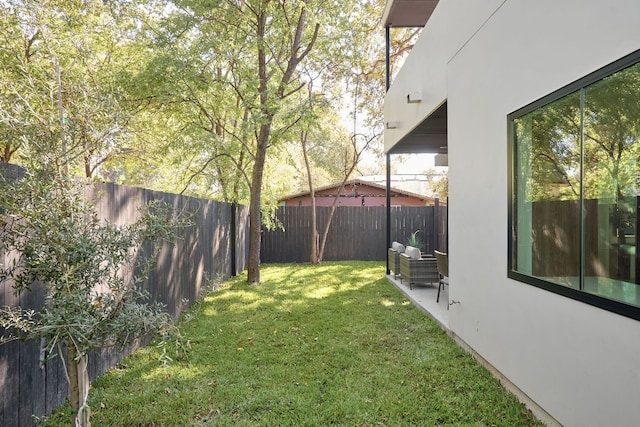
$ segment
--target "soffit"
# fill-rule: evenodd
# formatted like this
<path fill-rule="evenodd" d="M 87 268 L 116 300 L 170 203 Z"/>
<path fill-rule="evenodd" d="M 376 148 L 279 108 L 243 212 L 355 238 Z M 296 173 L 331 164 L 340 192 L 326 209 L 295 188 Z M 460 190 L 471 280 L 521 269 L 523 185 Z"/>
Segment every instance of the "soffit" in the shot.
<path fill-rule="evenodd" d="M 383 22 L 385 27 L 424 27 L 440 0 L 387 0 L 387 2 L 383 16 Z"/>
<path fill-rule="evenodd" d="M 447 102 L 439 107 L 434 111 L 417 126 L 400 140 L 389 150 L 389 154 L 422 153 L 429 153 L 442 154 L 447 153 Z"/>

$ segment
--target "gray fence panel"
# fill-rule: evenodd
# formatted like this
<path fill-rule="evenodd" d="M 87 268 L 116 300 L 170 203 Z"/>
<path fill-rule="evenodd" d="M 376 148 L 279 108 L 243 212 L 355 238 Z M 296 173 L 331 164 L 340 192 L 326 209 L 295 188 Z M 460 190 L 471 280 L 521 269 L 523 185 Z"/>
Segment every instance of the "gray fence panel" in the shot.
<path fill-rule="evenodd" d="M 373 260 L 382 261 L 386 260 L 386 207 L 337 207 L 333 216 L 326 243 L 323 260 L 327 261 L 342 260 Z M 311 207 L 280 207 L 275 214 L 282 227 L 274 230 L 264 230 L 262 235 L 261 252 L 261 262 L 267 263 L 308 262 L 310 258 L 311 232 Z M 436 249 L 447 251 L 447 206 L 426 206 L 424 207 L 392 207 L 390 228 L 392 241 L 398 241 L 405 244 L 413 232 L 418 231 L 417 235 L 422 243 L 421 250 L 430 254 Z M 331 209 L 327 207 L 316 207 L 318 233 L 322 232 Z"/>
<path fill-rule="evenodd" d="M 86 197 L 94 202 L 101 218 L 119 225 L 134 223 L 138 216 L 138 206 L 152 200 L 162 200 L 178 210 L 192 213 L 193 226 L 184 229 L 175 244 L 165 244 L 160 251 L 155 268 L 143 286 L 149 292 L 151 299 L 165 304 L 170 313 L 177 315 L 198 297 L 205 284 L 206 279 L 221 276 L 225 279 L 231 276 L 231 216 L 233 211 L 230 204 L 105 183 L 100 183 L 87 190 Z M 40 342 L 11 342 L 0 347 L 0 426 L 32 426 L 35 422 L 34 415 L 38 417 L 44 416 L 62 404 L 68 395 L 68 387 L 61 359 L 57 357 L 43 364 L 41 359 L 42 351 Z M 137 342 L 122 351 L 119 347 L 92 352 L 89 358 L 89 374 L 92 381 L 145 342 Z M 237 271 L 245 270 L 247 262 L 249 209 L 243 205 L 236 208 L 236 235 L 235 250 Z M 45 297 L 42 288 L 34 287 L 34 291 L 16 297 L 9 283 L 0 283 L 0 306 L 19 304 L 26 308 L 40 309 Z M 17 166 L 0 163 L 0 175 L 13 179 L 22 177 L 25 171 Z M 12 254 L 0 253 L 0 262 L 8 262 Z"/>
<path fill-rule="evenodd" d="M 249 230 L 249 208 L 211 201 L 118 185 L 102 183 L 87 191 L 87 198 L 93 200 L 103 219 L 121 225 L 135 222 L 140 204 L 153 200 L 163 200 L 177 209 L 192 212 L 194 225 L 184 230 L 175 244 L 163 246 L 156 264 L 144 286 L 154 300 L 164 303 L 172 314 L 177 315 L 197 298 L 207 278 L 221 277 L 227 278 L 233 273 L 231 257 L 235 255 L 236 272 L 245 270 L 248 262 Z M 30 426 L 35 423 L 32 415 L 41 416 L 48 414 L 65 400 L 68 394 L 68 387 L 60 356 L 42 364 L 40 343 L 13 342 L 0 347 L 0 425 L 13 426 Z M 337 207 L 327 239 L 324 260 L 386 260 L 386 207 Z M 261 262 L 308 262 L 310 253 L 311 207 L 284 207 L 277 210 L 277 217 L 285 229 L 262 232 Z M 432 252 L 434 248 L 446 251 L 446 207 L 393 207 L 391 211 L 391 238 L 405 243 L 411 233 L 418 230 L 426 252 Z M 144 342 L 138 342 L 121 352 L 119 348 L 106 349 L 90 354 L 89 377 L 94 380 Z M 19 304 L 36 310 L 43 304 L 43 290 L 35 287 L 35 291 L 17 298 L 7 282 L 0 285 L 0 306 Z M 0 174 L 18 179 L 25 173 L 20 167 L 0 163 Z M 330 208 L 317 208 L 317 231 L 322 232 Z M 0 254 L 0 262 L 7 262 L 12 254 Z M 232 231 L 232 214 L 235 218 L 235 244 Z"/>

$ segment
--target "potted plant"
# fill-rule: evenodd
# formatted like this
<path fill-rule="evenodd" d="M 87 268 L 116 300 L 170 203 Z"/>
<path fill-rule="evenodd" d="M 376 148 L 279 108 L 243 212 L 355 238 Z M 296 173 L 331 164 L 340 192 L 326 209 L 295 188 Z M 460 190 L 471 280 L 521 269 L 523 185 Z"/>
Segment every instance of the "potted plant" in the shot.
<path fill-rule="evenodd" d="M 417 230 L 413 232 L 412 232 L 410 237 L 407 240 L 406 245 L 415 247 L 421 250 L 421 251 L 425 249 L 422 242 L 417 235 L 420 231 L 421 230 Z"/>

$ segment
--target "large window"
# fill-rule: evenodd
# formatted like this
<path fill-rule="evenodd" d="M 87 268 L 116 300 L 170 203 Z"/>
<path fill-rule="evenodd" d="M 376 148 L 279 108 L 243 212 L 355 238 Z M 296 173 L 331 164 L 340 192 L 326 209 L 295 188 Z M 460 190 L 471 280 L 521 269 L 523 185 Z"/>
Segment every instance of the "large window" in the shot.
<path fill-rule="evenodd" d="M 638 207 L 640 203 L 640 55 L 639 51 L 509 115 L 510 137 L 510 173 L 509 277 L 640 320 L 640 264 L 638 222 Z"/>

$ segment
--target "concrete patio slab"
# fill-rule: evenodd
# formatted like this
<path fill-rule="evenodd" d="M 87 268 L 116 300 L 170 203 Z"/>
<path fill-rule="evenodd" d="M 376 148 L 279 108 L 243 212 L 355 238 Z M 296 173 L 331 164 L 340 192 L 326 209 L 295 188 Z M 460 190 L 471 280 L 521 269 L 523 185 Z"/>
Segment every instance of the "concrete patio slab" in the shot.
<path fill-rule="evenodd" d="M 410 289 L 408 282 L 406 280 L 401 282 L 400 277 L 396 278 L 391 274 L 386 276 L 390 283 L 394 285 L 399 290 L 421 311 L 429 316 L 439 323 L 442 329 L 449 333 L 448 309 L 448 286 L 441 290 L 440 297 L 440 301 L 436 302 L 438 287 L 437 283 L 430 285 L 413 285 L 413 289 Z"/>

